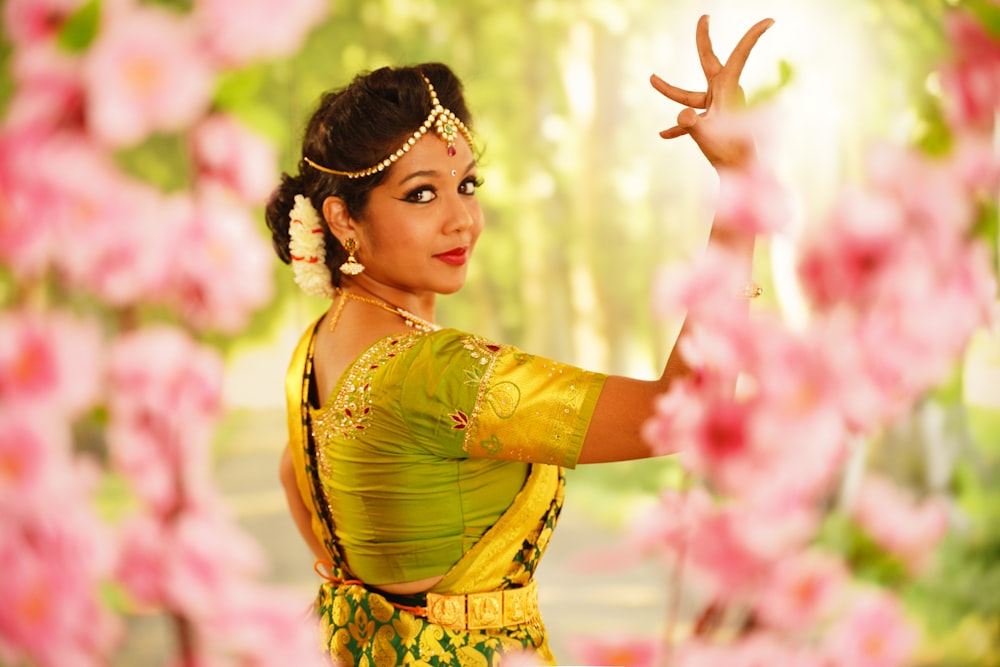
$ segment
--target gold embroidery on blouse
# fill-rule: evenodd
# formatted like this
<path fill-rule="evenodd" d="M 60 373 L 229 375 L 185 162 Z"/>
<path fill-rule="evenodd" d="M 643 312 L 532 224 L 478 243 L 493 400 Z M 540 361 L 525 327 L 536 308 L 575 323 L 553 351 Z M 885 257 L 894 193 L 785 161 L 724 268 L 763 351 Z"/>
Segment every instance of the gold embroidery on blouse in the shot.
<path fill-rule="evenodd" d="M 316 443 L 316 457 L 320 480 L 330 480 L 333 475 L 332 465 L 326 452 L 334 439 L 355 439 L 369 426 L 372 414 L 371 383 L 377 371 L 390 361 L 413 346 L 424 333 L 416 332 L 383 338 L 375 343 L 356 360 L 347 371 L 337 392 L 328 403 L 317 410 L 312 410 L 313 422 L 313 436 Z M 327 501 L 327 506 L 332 516 L 332 509 Z"/>
<path fill-rule="evenodd" d="M 351 365 L 337 393 L 328 404 L 313 412 L 314 422 L 314 438 L 321 448 L 332 438 L 352 439 L 369 426 L 372 407 L 371 382 L 376 372 L 392 359 L 411 347 L 421 334 L 414 333 L 385 338 L 377 342 L 365 352 Z"/>
<path fill-rule="evenodd" d="M 499 359 L 502 347 L 488 342 L 484 339 L 477 336 L 465 336 L 463 340 L 463 346 L 482 369 L 474 367 L 471 371 L 467 371 L 467 384 L 478 384 L 479 388 L 472 413 L 468 418 L 468 423 L 475 423 L 490 391 L 489 380 L 497 360 Z M 503 445 L 497 438 L 479 444 L 492 454 L 502 451 Z M 471 439 L 474 429 L 466 429 L 466 437 L 463 443 L 463 451 L 470 452 Z M 516 404 L 509 410 L 512 415 Z"/>

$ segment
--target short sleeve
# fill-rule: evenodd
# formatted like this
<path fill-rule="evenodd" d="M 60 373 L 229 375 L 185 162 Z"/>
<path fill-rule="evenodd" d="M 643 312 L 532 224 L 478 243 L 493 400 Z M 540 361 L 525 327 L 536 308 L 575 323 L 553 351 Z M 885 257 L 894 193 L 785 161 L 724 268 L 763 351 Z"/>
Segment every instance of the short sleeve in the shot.
<path fill-rule="evenodd" d="M 410 358 L 403 386 L 401 411 L 413 438 L 436 456 L 460 458 L 487 458 L 575 467 L 599 395 L 607 376 L 523 352 L 514 347 L 495 344 L 478 336 L 447 330 L 428 336 Z"/>

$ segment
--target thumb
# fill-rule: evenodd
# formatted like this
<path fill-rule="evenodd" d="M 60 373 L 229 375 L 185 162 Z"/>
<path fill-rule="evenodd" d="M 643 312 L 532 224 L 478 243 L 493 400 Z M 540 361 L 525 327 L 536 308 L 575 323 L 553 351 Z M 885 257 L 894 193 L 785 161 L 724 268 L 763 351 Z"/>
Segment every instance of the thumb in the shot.
<path fill-rule="evenodd" d="M 699 119 L 698 113 L 692 108 L 688 107 L 680 111 L 677 117 L 677 124 L 681 127 L 690 130 L 696 125 Z"/>

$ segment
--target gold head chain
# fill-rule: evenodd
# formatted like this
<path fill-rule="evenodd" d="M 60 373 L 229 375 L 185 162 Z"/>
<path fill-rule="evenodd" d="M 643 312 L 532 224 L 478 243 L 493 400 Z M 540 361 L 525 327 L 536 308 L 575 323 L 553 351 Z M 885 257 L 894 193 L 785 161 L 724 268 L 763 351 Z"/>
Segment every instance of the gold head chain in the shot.
<path fill-rule="evenodd" d="M 471 146 L 473 142 L 471 134 L 464 122 L 451 111 L 441 105 L 434 88 L 429 79 L 422 75 L 429 92 L 431 103 L 431 111 L 421 126 L 393 153 L 373 166 L 357 171 L 343 171 L 329 168 L 316 163 L 308 157 L 303 158 L 305 162 L 315 169 L 327 173 L 344 176 L 353 179 L 365 177 L 384 171 L 404 155 L 426 134 L 432 129 L 447 145 L 449 155 L 456 155 L 455 140 L 457 134 L 461 134 Z"/>

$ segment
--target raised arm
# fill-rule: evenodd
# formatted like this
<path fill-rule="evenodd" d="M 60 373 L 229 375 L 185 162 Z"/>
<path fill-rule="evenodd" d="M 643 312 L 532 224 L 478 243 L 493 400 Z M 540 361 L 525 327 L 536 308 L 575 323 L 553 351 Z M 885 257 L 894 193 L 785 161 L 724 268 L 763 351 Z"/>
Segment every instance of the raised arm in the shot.
<path fill-rule="evenodd" d="M 706 78 L 706 89 L 702 92 L 693 92 L 673 86 L 654 74 L 650 82 L 657 91 L 686 107 L 678 114 L 677 125 L 660 132 L 664 140 L 689 135 L 715 169 L 745 167 L 756 158 L 753 143 L 738 137 L 718 124 L 721 114 L 744 105 L 744 95 L 738 81 L 751 50 L 759 38 L 774 22 L 770 19 L 760 21 L 748 30 L 723 65 L 714 52 L 709 34 L 709 18 L 703 15 L 697 25 L 696 42 L 701 66 Z M 674 380 L 692 372 L 674 344 L 659 380 L 645 381 L 617 376 L 609 377 L 599 398 L 578 462 L 589 463 L 627 460 L 649 457 L 653 454 L 641 436 L 642 425 L 652 416 L 654 399 L 667 391 Z M 708 244 L 726 249 L 740 264 L 749 283 L 755 237 L 713 224 Z M 681 329 L 678 341 L 687 334 L 688 328 L 686 323 Z M 742 307 L 735 300 L 734 307 Z"/>

